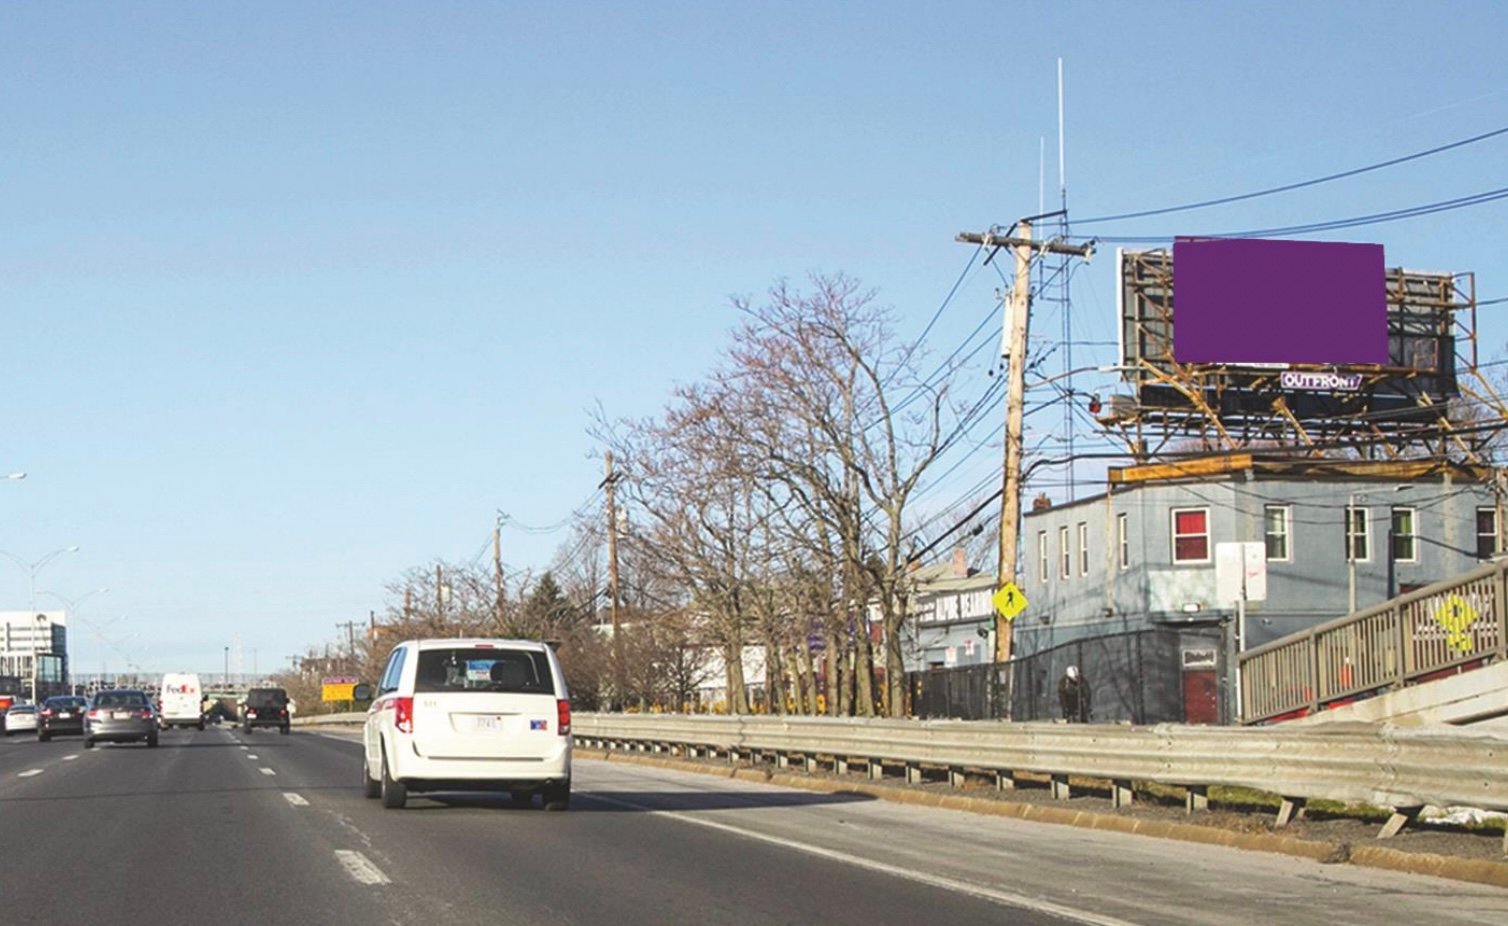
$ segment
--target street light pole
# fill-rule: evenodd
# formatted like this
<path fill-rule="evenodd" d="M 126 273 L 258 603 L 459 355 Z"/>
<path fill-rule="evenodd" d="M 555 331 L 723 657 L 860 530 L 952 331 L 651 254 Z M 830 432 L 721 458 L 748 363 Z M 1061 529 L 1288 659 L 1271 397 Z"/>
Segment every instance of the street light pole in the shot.
<path fill-rule="evenodd" d="M 28 563 L 14 554 L 0 550 L 0 555 L 8 559 L 27 572 L 29 583 L 29 610 L 36 622 L 32 629 L 31 690 L 31 701 L 36 702 L 38 675 L 38 661 L 40 650 L 41 624 L 47 620 L 36 612 L 36 578 L 41 569 L 57 557 L 65 553 L 78 552 L 80 546 L 75 545 L 56 550 L 33 562 Z M 24 473 L 12 474 L 9 478 L 24 478 Z"/>

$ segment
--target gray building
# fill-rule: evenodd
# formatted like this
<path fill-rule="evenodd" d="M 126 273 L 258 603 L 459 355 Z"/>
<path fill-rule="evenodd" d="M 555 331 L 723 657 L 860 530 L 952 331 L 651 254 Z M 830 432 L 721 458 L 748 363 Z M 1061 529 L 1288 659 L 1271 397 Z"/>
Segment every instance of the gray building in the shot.
<path fill-rule="evenodd" d="M 957 549 L 949 562 L 917 569 L 910 577 L 911 594 L 908 613 L 908 625 L 903 631 L 902 655 L 906 671 L 988 664 L 994 660 L 994 612 L 990 599 L 995 590 L 995 577 L 969 568 L 962 549 Z"/>
<path fill-rule="evenodd" d="M 66 691 L 68 676 L 67 622 L 65 612 L 0 611 L 0 678 L 9 679 L 8 686 L 30 698 L 38 696 L 44 697 Z"/>
<path fill-rule="evenodd" d="M 1264 554 L 1266 599 L 1247 602 L 1247 649 L 1470 569 L 1499 549 L 1499 502 L 1488 471 L 1430 461 L 1340 461 L 1264 459 L 1247 454 L 1111 470 L 1107 493 L 1025 513 L 1017 582 L 1032 604 L 1015 622 L 1013 650 L 1021 658 L 1052 651 L 1078 641 L 1151 632 L 1173 637 L 1185 672 L 1184 697 L 1214 684 L 1234 646 L 1235 599 L 1223 600 L 1216 587 L 1217 545 L 1232 542 L 1259 543 Z"/>

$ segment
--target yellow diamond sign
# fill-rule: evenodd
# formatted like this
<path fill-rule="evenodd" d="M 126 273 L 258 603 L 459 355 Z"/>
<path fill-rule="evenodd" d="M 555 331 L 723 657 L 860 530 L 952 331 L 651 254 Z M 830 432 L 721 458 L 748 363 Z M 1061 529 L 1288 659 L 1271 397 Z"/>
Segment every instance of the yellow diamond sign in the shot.
<path fill-rule="evenodd" d="M 1447 642 L 1450 649 L 1465 653 L 1470 652 L 1474 647 L 1473 639 L 1469 631 L 1479 616 L 1475 609 L 1462 597 L 1453 594 L 1446 597 L 1440 606 L 1433 611 L 1432 618 L 1448 633 Z"/>
<path fill-rule="evenodd" d="M 1014 582 L 1008 582 L 992 596 L 991 601 L 998 613 L 1009 622 L 1026 609 L 1029 603 L 1024 594 Z"/>

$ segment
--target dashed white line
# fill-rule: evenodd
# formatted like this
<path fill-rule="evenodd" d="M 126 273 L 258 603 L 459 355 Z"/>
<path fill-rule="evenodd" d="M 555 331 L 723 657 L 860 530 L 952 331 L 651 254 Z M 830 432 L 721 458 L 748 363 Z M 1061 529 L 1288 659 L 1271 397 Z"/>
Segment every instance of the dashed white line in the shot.
<path fill-rule="evenodd" d="M 74 754 L 64 756 L 62 761 L 73 761 L 77 759 L 78 755 Z"/>
<path fill-rule="evenodd" d="M 309 802 L 298 793 L 285 792 L 283 796 L 287 802 L 294 806 L 309 806 Z"/>
<path fill-rule="evenodd" d="M 335 856 L 347 873 L 358 883 L 369 885 L 377 885 L 391 883 L 390 879 L 374 864 L 361 853 L 353 850 L 335 850 Z"/>
<path fill-rule="evenodd" d="M 32 769 L 19 773 L 18 777 L 24 778 L 31 777 L 42 774 L 44 770 L 42 769 Z"/>
<path fill-rule="evenodd" d="M 263 767 L 258 770 L 263 774 L 271 776 L 277 774 L 272 768 Z"/>
<path fill-rule="evenodd" d="M 258 759 L 258 756 L 255 754 L 248 754 L 246 757 L 247 759 L 252 760 Z"/>

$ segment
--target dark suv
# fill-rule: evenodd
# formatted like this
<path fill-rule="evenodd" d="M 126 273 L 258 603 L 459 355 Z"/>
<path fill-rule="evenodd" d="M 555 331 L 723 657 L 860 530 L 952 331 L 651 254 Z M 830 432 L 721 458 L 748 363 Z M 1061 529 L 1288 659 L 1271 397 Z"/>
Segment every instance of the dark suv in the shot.
<path fill-rule="evenodd" d="M 243 731 L 250 734 L 256 726 L 276 726 L 284 736 L 290 732 L 290 718 L 287 692 L 281 688 L 253 688 L 248 692 L 243 713 Z"/>

